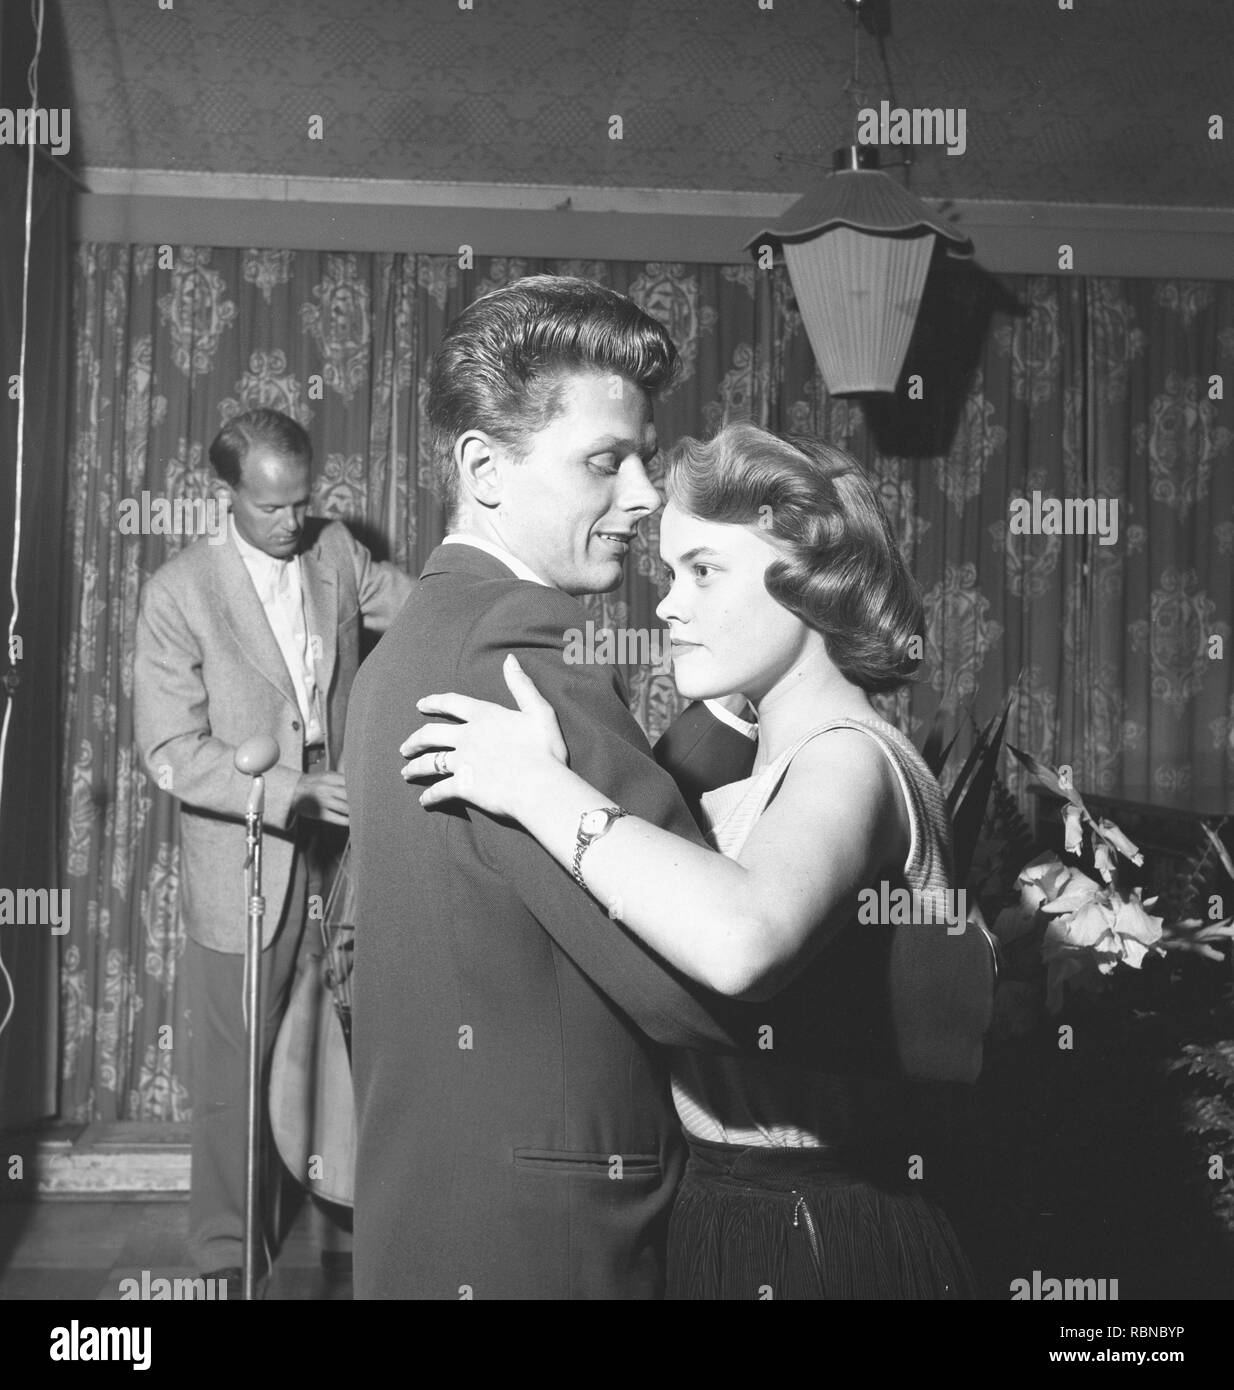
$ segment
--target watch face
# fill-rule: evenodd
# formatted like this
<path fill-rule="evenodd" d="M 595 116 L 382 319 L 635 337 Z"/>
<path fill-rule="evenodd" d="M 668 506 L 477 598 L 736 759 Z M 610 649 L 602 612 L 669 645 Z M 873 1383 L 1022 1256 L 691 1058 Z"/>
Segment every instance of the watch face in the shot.
<path fill-rule="evenodd" d="M 583 814 L 580 821 L 580 833 L 589 836 L 593 836 L 603 831 L 608 823 L 608 812 L 604 809 L 597 809 Z"/>

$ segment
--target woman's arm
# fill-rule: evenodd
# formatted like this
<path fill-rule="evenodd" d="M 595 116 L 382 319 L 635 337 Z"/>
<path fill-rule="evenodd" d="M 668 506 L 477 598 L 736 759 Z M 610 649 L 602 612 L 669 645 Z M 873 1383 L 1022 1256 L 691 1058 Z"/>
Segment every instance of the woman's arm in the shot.
<path fill-rule="evenodd" d="M 877 880 L 882 865 L 902 861 L 907 846 L 893 774 L 873 742 L 861 732 L 840 729 L 811 741 L 795 757 L 776 797 L 759 820 L 737 861 L 697 846 L 634 817 L 622 817 L 583 853 L 580 870 L 590 891 L 610 912 L 670 963 L 719 993 L 748 1000 L 766 999 L 783 987 L 855 912 L 857 891 Z M 420 708 L 466 720 L 460 725 L 425 725 L 402 749 L 415 756 L 403 776 L 431 776 L 435 756 L 423 749 L 446 746 L 450 776 L 427 789 L 421 799 L 426 806 L 457 797 L 519 821 L 568 871 L 572 868 L 580 815 L 608 803 L 603 795 L 547 750 L 545 733 L 552 711 L 517 667 L 507 679 L 521 707 L 517 712 L 456 696 L 430 697 Z"/>

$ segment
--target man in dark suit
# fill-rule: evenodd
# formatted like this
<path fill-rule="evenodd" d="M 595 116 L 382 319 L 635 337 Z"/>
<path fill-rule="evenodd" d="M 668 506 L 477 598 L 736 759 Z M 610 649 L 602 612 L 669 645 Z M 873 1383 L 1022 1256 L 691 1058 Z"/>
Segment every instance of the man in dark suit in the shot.
<path fill-rule="evenodd" d="M 309 518 L 311 446 L 303 427 L 281 412 L 262 408 L 232 418 L 211 444 L 210 459 L 230 498 L 227 534 L 194 542 L 161 567 L 143 587 L 134 664 L 136 740 L 150 774 L 181 803 L 179 908 L 188 938 L 184 963 L 192 1021 L 191 1060 L 193 1107 L 189 1255 L 202 1271 L 239 1284 L 244 1206 L 246 1032 L 242 1013 L 246 910 L 243 881 L 244 815 L 251 781 L 233 766 L 236 747 L 255 734 L 270 734 L 279 744 L 279 763 L 265 774 L 263 991 L 266 999 L 262 1036 L 269 1056 L 294 975 L 311 894 L 325 888 L 325 828 L 348 825 L 347 795 L 341 768 L 347 707 L 360 656 L 360 627 L 385 631 L 409 595 L 413 582 L 392 564 L 376 562 L 339 522 Z"/>
<path fill-rule="evenodd" d="M 348 734 L 353 850 L 360 892 L 354 996 L 357 1123 L 355 1294 L 370 1298 L 651 1298 L 661 1295 L 664 1235 L 683 1159 L 662 1049 L 666 1045 L 754 1051 L 765 1014 L 709 995 L 647 952 L 521 829 L 458 804 L 427 812 L 400 776 L 399 744 L 422 722 L 416 699 L 448 689 L 507 702 L 500 665 L 511 650 L 557 712 L 574 767 L 628 811 L 700 843 L 699 832 L 671 777 L 657 765 L 627 706 L 617 668 L 564 662 L 565 634 L 584 622 L 576 596 L 617 588 L 636 526 L 661 504 L 645 470 L 656 448 L 650 401 L 673 378 L 677 354 L 665 331 L 626 298 L 583 281 L 535 276 L 481 298 L 451 327 L 432 367 L 428 410 L 454 531 L 429 558 L 416 593 L 360 672 L 353 694 Z M 748 770 L 754 747 L 734 734 L 733 777 Z"/>

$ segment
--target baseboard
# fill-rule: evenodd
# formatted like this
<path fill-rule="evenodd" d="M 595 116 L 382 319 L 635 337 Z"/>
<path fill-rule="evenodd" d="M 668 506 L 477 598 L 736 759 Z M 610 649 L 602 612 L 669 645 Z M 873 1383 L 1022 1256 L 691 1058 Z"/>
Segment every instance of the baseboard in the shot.
<path fill-rule="evenodd" d="M 186 1200 L 189 1192 L 190 1149 L 188 1124 L 125 1122 L 79 1125 L 49 1125 L 0 1135 L 0 1201 L 26 1201 L 53 1198 L 126 1200 Z"/>

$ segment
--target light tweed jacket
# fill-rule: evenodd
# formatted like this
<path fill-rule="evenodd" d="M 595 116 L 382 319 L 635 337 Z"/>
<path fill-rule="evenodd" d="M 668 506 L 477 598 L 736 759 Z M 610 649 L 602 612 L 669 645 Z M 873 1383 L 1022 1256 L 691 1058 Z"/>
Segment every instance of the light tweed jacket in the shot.
<path fill-rule="evenodd" d="M 266 773 L 263 857 L 264 944 L 268 945 L 279 922 L 290 882 L 296 824 L 291 801 L 302 770 L 305 732 L 290 675 L 240 553 L 229 533 L 222 545 L 197 540 L 161 567 L 144 585 L 137 630 L 134 671 L 136 741 L 151 777 L 181 802 L 180 914 L 190 936 L 204 946 L 233 954 L 244 951 L 246 912 L 242 867 L 245 856 L 243 819 L 252 780 L 234 767 L 235 748 L 255 734 L 270 734 L 280 746 L 279 762 Z M 392 564 L 376 562 L 341 523 L 309 519 L 301 568 L 305 613 L 322 700 L 329 768 L 341 769 L 348 700 L 359 662 L 361 625 L 384 632 L 412 591 L 414 581 Z"/>

